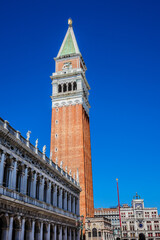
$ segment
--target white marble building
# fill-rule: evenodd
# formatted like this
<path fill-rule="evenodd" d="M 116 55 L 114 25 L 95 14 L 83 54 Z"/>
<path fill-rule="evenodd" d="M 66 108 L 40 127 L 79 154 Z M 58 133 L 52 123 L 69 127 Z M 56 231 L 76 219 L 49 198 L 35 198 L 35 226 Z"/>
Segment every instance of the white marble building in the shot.
<path fill-rule="evenodd" d="M 0 239 L 3 240 L 51 240 L 79 240 L 79 229 L 78 225 L 79 219 L 79 200 L 80 190 L 78 173 L 76 181 L 71 175 L 67 173 L 67 167 L 64 172 L 62 167 L 63 163 L 62 162 L 58 168 L 58 163 L 54 164 L 45 154 L 46 146 L 43 147 L 43 152 L 38 151 L 38 139 L 35 146 L 32 145 L 29 140 L 30 136 L 30 132 L 27 133 L 27 139 L 21 136 L 20 132 L 12 128 L 7 121 L 0 118 Z"/>
<path fill-rule="evenodd" d="M 160 218 L 158 215 L 157 208 L 148 208 L 144 207 L 144 200 L 142 199 L 136 194 L 136 195 L 132 201 L 132 206 L 130 207 L 126 204 L 124 204 L 122 208 L 120 210 L 121 214 L 122 228 L 122 239 L 126 239 L 126 240 L 130 239 L 134 240 L 133 239 L 137 240 L 138 239 L 143 240 L 147 239 L 148 240 L 160 240 Z"/>
<path fill-rule="evenodd" d="M 119 216 L 119 212 L 118 207 L 112 208 L 100 208 L 94 209 L 94 216 L 97 217 L 104 217 L 110 220 L 111 222 L 112 229 L 114 237 L 114 239 L 120 238 L 120 229 Z"/>
<path fill-rule="evenodd" d="M 104 217 L 95 217 L 91 218 L 86 218 L 85 223 L 85 232 L 86 240 L 113 240 L 114 238 L 112 229 L 111 225 L 111 221 L 109 220 Z"/>

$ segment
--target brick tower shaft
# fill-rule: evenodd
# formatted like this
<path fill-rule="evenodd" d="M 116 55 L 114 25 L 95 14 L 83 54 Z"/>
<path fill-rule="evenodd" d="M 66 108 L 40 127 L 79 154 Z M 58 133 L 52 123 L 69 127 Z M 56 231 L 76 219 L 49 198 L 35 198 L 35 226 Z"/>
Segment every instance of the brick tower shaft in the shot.
<path fill-rule="evenodd" d="M 94 215 L 93 191 L 92 176 L 91 150 L 90 137 L 89 110 L 90 107 L 88 97 L 89 93 L 88 92 L 90 88 L 85 76 L 86 67 L 78 47 L 73 30 L 71 20 L 69 26 L 69 27 L 59 52 L 57 57 L 55 58 L 56 64 L 56 72 L 52 74 L 51 78 L 52 82 L 52 109 L 51 132 L 51 150 L 50 148 L 53 162 L 58 161 L 58 165 L 62 160 L 64 168 L 69 172 L 71 170 L 73 176 L 77 177 L 77 169 L 79 174 L 79 181 L 82 191 L 80 195 L 80 214 L 84 216 L 93 217 Z"/>

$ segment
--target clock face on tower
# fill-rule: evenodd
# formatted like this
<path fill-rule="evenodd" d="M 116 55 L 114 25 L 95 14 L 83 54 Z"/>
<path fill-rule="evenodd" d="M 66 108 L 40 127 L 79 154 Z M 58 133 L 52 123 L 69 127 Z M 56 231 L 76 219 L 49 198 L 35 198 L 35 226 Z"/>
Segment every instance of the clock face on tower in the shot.
<path fill-rule="evenodd" d="M 136 203 L 135 206 L 136 209 L 142 209 L 142 203 Z"/>

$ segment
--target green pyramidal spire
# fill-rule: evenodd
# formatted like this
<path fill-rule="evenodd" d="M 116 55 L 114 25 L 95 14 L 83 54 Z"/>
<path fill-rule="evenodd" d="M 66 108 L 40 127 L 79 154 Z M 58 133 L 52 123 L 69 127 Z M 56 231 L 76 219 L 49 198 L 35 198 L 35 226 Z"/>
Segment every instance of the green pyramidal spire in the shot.
<path fill-rule="evenodd" d="M 60 49 L 57 57 L 59 57 L 71 54 L 80 54 L 80 52 L 78 46 L 73 30 L 72 24 L 72 20 L 70 18 L 68 21 L 69 26 L 66 34 Z"/>
<path fill-rule="evenodd" d="M 60 56 L 71 54 L 76 53 L 73 41 L 71 34 L 72 33 L 69 33 L 66 40 L 62 50 L 60 54 Z"/>

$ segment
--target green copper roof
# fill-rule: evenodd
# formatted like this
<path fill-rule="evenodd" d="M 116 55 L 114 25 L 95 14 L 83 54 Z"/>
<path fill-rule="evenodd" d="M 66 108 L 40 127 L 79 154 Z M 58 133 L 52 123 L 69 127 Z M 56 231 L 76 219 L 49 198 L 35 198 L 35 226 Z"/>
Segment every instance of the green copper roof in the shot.
<path fill-rule="evenodd" d="M 60 54 L 60 56 L 71 54 L 76 53 L 72 37 L 70 31 L 65 42 L 62 50 Z"/>

